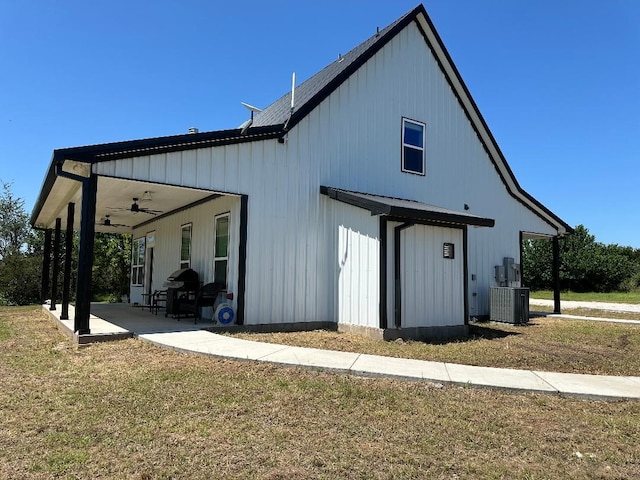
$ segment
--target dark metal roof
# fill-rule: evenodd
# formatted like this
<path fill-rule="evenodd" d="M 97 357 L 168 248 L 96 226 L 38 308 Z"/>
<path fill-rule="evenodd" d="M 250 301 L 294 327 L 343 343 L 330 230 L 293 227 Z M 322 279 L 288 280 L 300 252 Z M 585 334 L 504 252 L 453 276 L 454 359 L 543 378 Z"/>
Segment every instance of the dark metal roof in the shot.
<path fill-rule="evenodd" d="M 415 21 L 429 47 L 432 51 L 459 102 L 511 196 L 556 228 L 561 228 L 570 233 L 571 227 L 522 188 L 517 181 L 506 160 L 433 25 L 423 5 L 418 6 L 353 49 L 298 86 L 295 93 L 296 103 L 292 115 L 290 109 L 290 91 L 255 116 L 252 126 L 243 136 L 240 129 L 163 137 L 57 150 L 54 154 L 50 168 L 31 218 L 35 220 L 49 192 L 55 178 L 54 171 L 56 162 L 67 158 L 83 161 L 96 162 L 140 155 L 192 149 L 280 137 L 299 122 L 408 25 Z M 491 153 L 491 145 L 496 153 Z M 528 200 L 533 206 L 529 205 L 524 199 Z"/>
<path fill-rule="evenodd" d="M 427 204 L 411 200 L 380 196 L 372 194 L 349 191 L 321 185 L 320 192 L 335 200 L 370 211 L 372 215 L 381 215 L 402 218 L 415 221 L 439 222 L 444 224 L 467 225 L 487 227 L 495 226 L 495 220 Z"/>
<path fill-rule="evenodd" d="M 31 225 L 35 225 L 39 214 L 55 182 L 56 176 L 55 172 L 57 164 L 66 160 L 73 160 L 90 163 L 95 163 L 137 156 L 164 153 L 247 142 L 276 138 L 282 135 L 281 127 L 264 127 L 255 128 L 243 135 L 240 129 L 225 130 L 167 136 L 76 147 L 58 149 L 54 150 L 49 169 L 46 175 L 38 198 L 34 206 L 30 219 Z"/>
<path fill-rule="evenodd" d="M 291 92 L 289 92 L 257 114 L 254 119 L 253 126 L 280 125 L 286 124 L 289 129 L 304 117 L 371 57 L 385 45 L 401 30 L 414 19 L 418 12 L 424 11 L 422 6 L 419 6 L 375 34 L 371 37 L 342 56 L 295 88 L 295 102 L 293 115 L 291 115 Z"/>

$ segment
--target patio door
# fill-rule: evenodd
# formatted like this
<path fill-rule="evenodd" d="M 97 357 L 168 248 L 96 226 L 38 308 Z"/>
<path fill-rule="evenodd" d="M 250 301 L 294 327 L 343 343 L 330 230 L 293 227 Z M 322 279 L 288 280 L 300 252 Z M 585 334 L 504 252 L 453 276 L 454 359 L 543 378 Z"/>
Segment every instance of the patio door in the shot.
<path fill-rule="evenodd" d="M 228 290 L 229 243 L 230 223 L 230 213 L 217 215 L 214 220 L 214 237 L 215 241 L 214 248 L 214 281 L 225 284 L 225 289 Z"/>

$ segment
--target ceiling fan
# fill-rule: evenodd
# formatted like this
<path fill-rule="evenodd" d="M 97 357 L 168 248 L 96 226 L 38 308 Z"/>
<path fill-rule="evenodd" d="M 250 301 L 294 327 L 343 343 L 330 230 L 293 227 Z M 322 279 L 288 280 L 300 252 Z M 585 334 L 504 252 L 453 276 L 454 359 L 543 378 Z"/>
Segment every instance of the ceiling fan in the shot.
<path fill-rule="evenodd" d="M 110 220 L 110 215 L 105 215 L 101 222 L 96 224 L 99 226 L 108 227 L 115 227 L 113 228 L 122 227 L 130 227 L 127 225 L 115 223 L 112 223 L 111 218 Z"/>
<path fill-rule="evenodd" d="M 142 207 L 138 204 L 139 198 L 133 197 L 133 202 L 130 207 L 110 207 L 112 210 L 127 211 L 134 213 L 144 213 L 152 215 L 156 215 L 164 212 L 151 209 L 150 208 Z"/>

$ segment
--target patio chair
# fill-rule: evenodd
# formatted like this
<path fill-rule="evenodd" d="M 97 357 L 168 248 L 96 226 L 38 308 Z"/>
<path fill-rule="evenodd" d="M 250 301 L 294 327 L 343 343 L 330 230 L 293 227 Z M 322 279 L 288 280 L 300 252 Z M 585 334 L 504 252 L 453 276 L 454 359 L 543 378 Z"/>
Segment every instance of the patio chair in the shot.
<path fill-rule="evenodd" d="M 199 289 L 194 299 L 182 298 L 179 299 L 179 304 L 177 318 L 179 321 L 181 316 L 194 316 L 194 323 L 196 323 L 201 317 L 200 309 L 209 306 L 213 307 L 218 295 L 225 287 L 225 285 L 219 282 L 215 282 L 206 284 Z"/>
<path fill-rule="evenodd" d="M 167 295 L 167 290 L 156 290 L 152 295 L 150 303 L 150 310 L 156 315 L 158 314 L 158 310 L 162 307 L 166 307 Z"/>

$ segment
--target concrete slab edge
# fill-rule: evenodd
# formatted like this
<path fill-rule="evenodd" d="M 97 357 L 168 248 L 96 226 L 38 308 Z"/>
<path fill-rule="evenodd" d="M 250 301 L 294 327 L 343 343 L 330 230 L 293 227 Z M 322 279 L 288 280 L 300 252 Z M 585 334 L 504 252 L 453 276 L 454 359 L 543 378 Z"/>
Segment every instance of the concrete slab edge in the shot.
<path fill-rule="evenodd" d="M 386 378 L 404 381 L 427 382 L 473 388 L 480 388 L 513 392 L 555 395 L 565 398 L 574 398 L 593 401 L 613 401 L 636 400 L 640 399 L 640 394 L 627 396 L 611 394 L 612 395 L 580 392 L 563 391 L 534 371 L 529 371 L 550 387 L 550 390 L 473 383 L 472 381 L 462 381 L 452 380 L 446 363 L 443 363 L 448 379 L 425 376 L 407 375 L 377 372 L 355 368 L 358 361 L 363 354 L 358 354 L 349 367 L 345 368 L 334 367 L 326 365 L 312 365 L 294 364 L 275 361 L 264 358 L 253 359 L 248 357 L 231 356 L 207 352 L 202 352 L 146 338 L 144 334 L 137 335 L 130 332 L 89 335 L 77 335 L 53 312 L 43 304 L 42 308 L 59 330 L 73 341 L 76 346 L 81 347 L 90 345 L 96 342 L 110 341 L 133 337 L 162 348 L 166 348 L 177 352 L 230 360 L 257 362 L 265 362 L 281 366 L 357 376 L 371 378 Z M 627 377 L 630 381 L 640 384 L 640 377 Z M 282 350 L 286 350 L 289 346 L 283 346 Z"/>
<path fill-rule="evenodd" d="M 71 329 L 57 316 L 55 312 L 49 310 L 45 304 L 42 307 L 43 312 L 47 314 L 59 331 L 69 338 L 76 347 L 84 347 L 96 343 L 122 340 L 133 337 L 132 332 L 124 332 L 78 335 Z"/>

